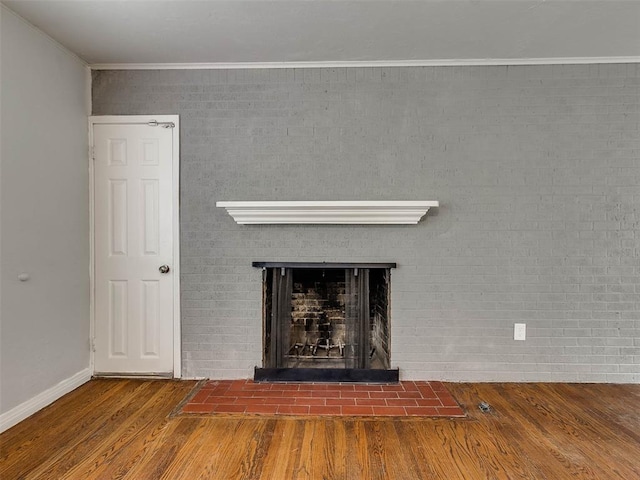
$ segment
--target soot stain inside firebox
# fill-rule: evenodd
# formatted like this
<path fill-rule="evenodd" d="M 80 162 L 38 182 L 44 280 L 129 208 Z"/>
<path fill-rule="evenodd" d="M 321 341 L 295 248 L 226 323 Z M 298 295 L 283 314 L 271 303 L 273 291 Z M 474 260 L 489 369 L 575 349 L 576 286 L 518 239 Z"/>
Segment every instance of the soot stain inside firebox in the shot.
<path fill-rule="evenodd" d="M 287 354 L 289 366 L 322 367 L 337 363 L 344 363 L 346 336 L 345 313 L 346 301 L 345 270 L 323 270 L 299 269 L 293 271 L 293 278 L 290 347 Z"/>

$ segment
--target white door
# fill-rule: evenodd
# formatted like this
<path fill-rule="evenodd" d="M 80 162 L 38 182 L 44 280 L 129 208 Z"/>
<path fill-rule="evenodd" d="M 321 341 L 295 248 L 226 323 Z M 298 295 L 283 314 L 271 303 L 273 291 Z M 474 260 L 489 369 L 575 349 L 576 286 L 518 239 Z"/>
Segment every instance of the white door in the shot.
<path fill-rule="evenodd" d="M 94 190 L 94 372 L 98 374 L 168 374 L 174 372 L 174 282 L 174 220 L 173 181 L 174 131 L 169 125 L 125 124 L 101 124 L 93 123 Z"/>

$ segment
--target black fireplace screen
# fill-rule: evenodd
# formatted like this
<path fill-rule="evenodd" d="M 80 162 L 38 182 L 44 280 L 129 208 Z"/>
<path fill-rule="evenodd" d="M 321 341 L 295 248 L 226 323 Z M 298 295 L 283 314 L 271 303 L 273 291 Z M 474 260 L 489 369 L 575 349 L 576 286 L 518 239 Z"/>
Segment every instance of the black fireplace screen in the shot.
<path fill-rule="evenodd" d="M 344 268 L 318 267 L 310 268 L 286 266 L 286 267 L 264 267 L 264 367 L 269 368 L 324 368 L 347 369 L 390 369 L 389 334 L 389 298 L 390 268 Z"/>

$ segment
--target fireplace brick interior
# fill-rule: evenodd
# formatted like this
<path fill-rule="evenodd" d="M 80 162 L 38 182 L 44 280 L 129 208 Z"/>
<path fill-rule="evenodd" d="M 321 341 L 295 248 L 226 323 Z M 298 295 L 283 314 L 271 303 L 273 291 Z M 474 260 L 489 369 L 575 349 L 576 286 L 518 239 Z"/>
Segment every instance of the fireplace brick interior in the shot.
<path fill-rule="evenodd" d="M 264 306 L 265 335 L 264 340 L 264 366 L 274 368 L 319 368 L 342 369 L 347 368 L 388 369 L 390 364 L 389 290 L 390 270 L 385 268 L 290 268 L 286 270 L 278 268 L 268 268 L 265 275 Z M 291 277 L 283 280 L 285 274 Z"/>
<path fill-rule="evenodd" d="M 289 354 L 299 358 L 317 357 L 321 355 L 330 358 L 343 358 L 346 339 L 346 322 L 345 315 L 346 295 L 344 273 L 331 270 L 320 275 L 312 270 L 301 270 L 294 273 L 294 278 L 292 298 L 291 331 Z"/>

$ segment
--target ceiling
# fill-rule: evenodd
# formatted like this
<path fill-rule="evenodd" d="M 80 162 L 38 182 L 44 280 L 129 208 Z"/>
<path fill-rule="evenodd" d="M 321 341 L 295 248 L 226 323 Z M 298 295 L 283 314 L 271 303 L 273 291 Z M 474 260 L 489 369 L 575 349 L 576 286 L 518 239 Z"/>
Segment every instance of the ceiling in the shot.
<path fill-rule="evenodd" d="M 2 3 L 95 67 L 117 64 L 152 64 L 201 63 L 214 64 L 296 62 L 327 63 L 354 62 L 474 62 L 543 60 L 618 59 L 640 61 L 640 1 L 541 0 L 484 0 L 396 1 L 374 0 L 344 1 L 339 0 L 227 1 L 81 0 L 69 1 L 47 0 L 7 0 Z"/>

